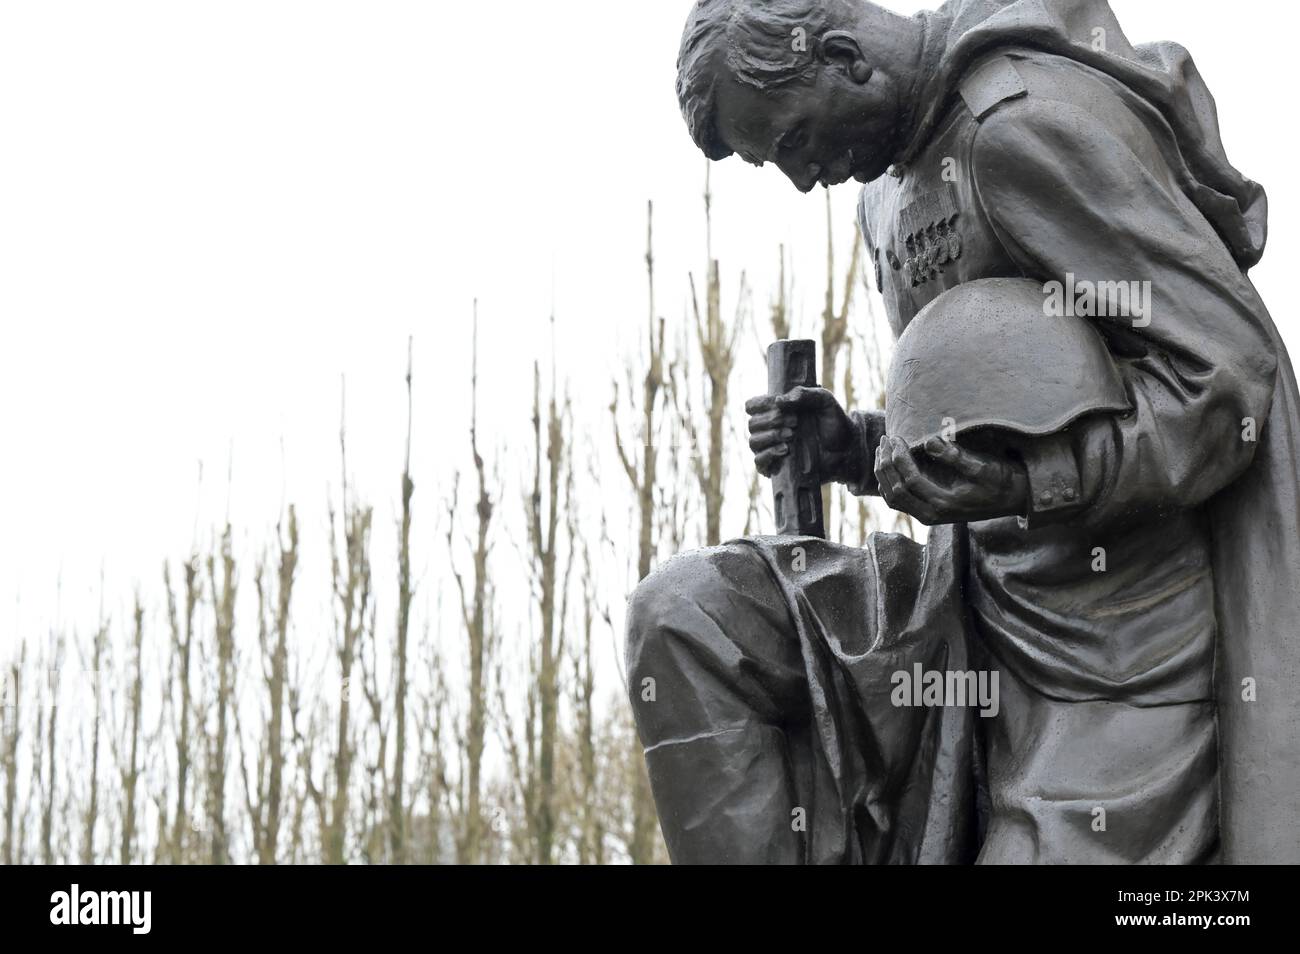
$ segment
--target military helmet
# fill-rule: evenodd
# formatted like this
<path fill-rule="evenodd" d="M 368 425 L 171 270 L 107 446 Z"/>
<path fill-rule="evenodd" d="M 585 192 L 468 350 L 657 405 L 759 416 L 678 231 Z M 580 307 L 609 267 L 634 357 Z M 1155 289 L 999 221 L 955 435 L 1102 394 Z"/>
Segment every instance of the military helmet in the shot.
<path fill-rule="evenodd" d="M 886 431 L 914 448 L 937 436 L 955 437 L 983 429 L 1004 429 L 1020 435 L 1039 436 L 1058 432 L 1088 413 L 1127 411 L 1131 406 L 1114 360 L 1100 335 L 1087 318 L 1051 317 L 1045 307 L 1046 294 L 1041 283 L 1025 279 L 987 279 L 965 283 L 940 295 L 913 319 L 898 341 L 886 388 Z"/>

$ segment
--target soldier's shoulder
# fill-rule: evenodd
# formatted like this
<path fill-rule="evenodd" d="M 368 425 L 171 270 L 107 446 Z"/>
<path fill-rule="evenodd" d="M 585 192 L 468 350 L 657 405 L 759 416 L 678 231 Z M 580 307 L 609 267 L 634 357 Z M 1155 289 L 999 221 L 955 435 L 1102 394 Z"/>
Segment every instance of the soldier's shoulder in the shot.
<path fill-rule="evenodd" d="M 997 54 L 981 61 L 969 70 L 959 85 L 959 93 L 967 108 L 976 121 L 983 121 L 1006 103 L 1022 99 L 1029 95 L 1029 88 L 1010 54 Z"/>
<path fill-rule="evenodd" d="M 1012 174 L 1026 160 L 1026 151 L 1051 156 L 1110 138 L 1125 142 L 1140 142 L 1145 127 L 1141 117 L 1130 102 L 1132 94 L 1116 80 L 1068 57 L 1037 51 L 1000 53 L 976 65 L 964 78 L 958 89 L 976 127 L 972 148 L 976 173 L 998 167 Z"/>
<path fill-rule="evenodd" d="M 958 85 L 960 98 L 978 126 L 994 124 L 1006 114 L 1025 116 L 1050 114 L 1055 110 L 1066 112 L 1077 110 L 1106 116 L 1122 106 L 1124 91 L 1122 84 L 1092 67 L 1063 55 L 1034 50 L 1013 49 L 991 54 L 973 64 Z"/>

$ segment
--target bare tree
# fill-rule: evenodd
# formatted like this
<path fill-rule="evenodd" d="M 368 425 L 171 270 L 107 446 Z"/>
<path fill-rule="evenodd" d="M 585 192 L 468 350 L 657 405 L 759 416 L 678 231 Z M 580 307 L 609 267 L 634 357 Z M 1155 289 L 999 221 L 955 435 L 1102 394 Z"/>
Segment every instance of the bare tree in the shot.
<path fill-rule="evenodd" d="M 369 542 L 373 510 L 359 503 L 349 491 L 347 468 L 345 427 L 341 423 L 339 436 L 342 465 L 343 516 L 339 521 L 330 507 L 330 533 L 332 580 L 336 617 L 335 653 L 339 666 L 340 688 L 329 785 L 324 786 L 310 785 L 319 816 L 324 862 L 343 865 L 346 859 L 347 824 L 352 769 L 356 754 L 351 722 L 351 685 L 354 666 L 365 636 L 370 613 L 371 581 Z M 342 548 L 338 538 L 340 522 L 342 531 Z"/>
<path fill-rule="evenodd" d="M 729 323 L 722 315 L 720 266 L 712 250 L 712 196 L 710 175 L 707 171 L 704 198 L 706 222 L 707 271 L 703 311 L 694 275 L 690 277 L 691 303 L 696 343 L 707 381 L 702 411 L 706 433 L 702 435 L 692 403 L 689 381 L 678 379 L 674 389 L 680 399 L 679 415 L 690 440 L 693 467 L 705 509 L 705 546 L 713 546 L 721 543 L 721 524 L 726 474 L 726 440 L 730 381 L 735 365 L 737 339 L 743 326 L 748 297 L 746 276 L 742 271 L 735 315 Z"/>
<path fill-rule="evenodd" d="M 662 395 L 665 385 L 665 320 L 656 315 L 654 272 L 653 231 L 653 203 L 648 203 L 647 244 L 645 259 L 648 279 L 649 303 L 646 340 L 648 349 L 645 371 L 641 384 L 640 422 L 635 434 L 635 447 L 640 453 L 630 452 L 623 438 L 619 423 L 619 389 L 616 381 L 610 410 L 613 421 L 616 449 L 622 466 L 636 497 L 636 509 L 638 520 L 638 548 L 637 579 L 644 579 L 651 572 L 657 552 L 655 529 L 659 420 L 662 413 Z"/>
<path fill-rule="evenodd" d="M 600 811 L 600 774 L 595 699 L 594 630 L 598 612 L 596 579 L 589 548 L 583 546 L 583 556 L 581 644 L 573 652 L 573 705 L 576 716 L 576 799 L 580 816 L 580 826 L 578 838 L 578 861 L 584 865 L 601 865 L 605 863 L 604 838 L 605 824 Z"/>
<path fill-rule="evenodd" d="M 194 708 L 191 681 L 196 611 L 201 597 L 200 558 L 196 552 L 182 565 L 184 609 L 183 618 L 179 612 L 169 564 L 164 564 L 164 581 L 167 594 L 168 619 L 171 642 L 172 701 L 176 708 L 176 724 L 174 728 L 176 777 L 175 803 L 169 841 L 169 860 L 174 864 L 184 861 L 187 843 L 186 834 L 191 828 L 188 802 L 192 753 L 191 726 Z"/>
<path fill-rule="evenodd" d="M 18 800 L 19 747 L 21 740 L 22 687 L 26 653 L 26 645 L 20 645 L 17 656 L 10 665 L 4 690 L 0 695 L 0 729 L 0 740 L 3 744 L 1 764 L 4 770 L 4 797 L 5 805 L 3 850 L 0 855 L 5 865 L 12 865 L 21 862 L 21 837 L 16 839 L 21 809 Z"/>
<path fill-rule="evenodd" d="M 556 751 L 560 689 L 559 663 L 565 650 L 568 585 L 574 552 L 570 545 L 567 562 L 561 574 L 561 530 L 566 511 L 572 521 L 572 487 L 565 419 L 569 409 L 560 405 L 554 371 L 545 419 L 545 438 L 543 432 L 540 368 L 535 363 L 533 416 L 534 458 L 533 483 L 526 509 L 533 581 L 540 626 L 535 693 L 538 705 L 536 791 L 533 820 L 536 842 L 536 860 L 543 865 L 554 861 L 556 773 Z M 572 540 L 572 523 L 568 522 L 569 536 Z"/>
<path fill-rule="evenodd" d="M 298 781 L 293 793 L 293 806 L 289 827 L 288 863 L 298 864 L 303 862 L 305 855 L 305 823 L 308 804 L 317 804 L 315 798 L 317 791 L 311 781 L 313 761 L 316 744 L 318 721 L 310 718 L 303 726 L 304 704 L 303 683 L 300 665 L 295 665 L 288 675 L 288 714 L 298 767 L 297 777 Z"/>
<path fill-rule="evenodd" d="M 430 675 L 428 690 L 421 695 L 422 729 L 418 736 L 420 740 L 420 786 L 427 800 L 426 827 L 420 839 L 421 861 L 432 865 L 443 861 L 444 811 L 451 789 L 448 777 L 444 743 L 447 714 L 447 688 L 438 641 L 431 641 L 426 623 L 423 645 L 427 658 L 427 669 Z M 415 837 L 408 827 L 409 838 L 408 853 Z M 434 618 L 442 619 L 439 612 Z"/>
<path fill-rule="evenodd" d="M 45 690 L 51 694 L 47 705 L 41 706 L 46 715 L 44 728 L 45 766 L 44 779 L 41 786 L 40 843 L 40 863 L 47 866 L 55 863 L 54 847 L 57 793 L 58 762 L 57 751 L 59 703 L 58 686 L 61 679 L 64 650 L 64 641 L 62 633 L 51 633 L 49 657 L 45 665 Z"/>
<path fill-rule="evenodd" d="M 380 862 L 389 843 L 390 828 L 387 819 L 390 792 L 387 760 L 391 727 L 391 718 L 379 680 L 377 636 L 375 628 L 371 626 L 371 633 L 376 637 L 362 643 L 357 657 L 361 667 L 361 687 L 369 712 L 369 721 L 365 724 L 357 749 L 364 772 L 364 796 L 357 808 L 357 829 L 361 859 L 368 864 Z"/>
<path fill-rule="evenodd" d="M 254 851 L 259 864 L 275 865 L 285 809 L 286 735 L 284 723 L 287 704 L 288 680 L 288 637 L 291 602 L 299 554 L 299 538 L 295 507 L 289 506 L 287 513 L 287 527 L 277 526 L 278 559 L 273 583 L 268 580 L 269 574 L 265 562 L 259 563 L 254 580 L 257 598 L 262 683 L 266 694 L 266 703 L 262 713 L 264 726 L 258 750 L 255 777 L 250 777 L 242 754 L 239 762 L 244 782 L 246 806 L 251 822 Z M 238 733 L 242 747 L 244 735 L 241 729 Z"/>
<path fill-rule="evenodd" d="M 131 679 L 126 702 L 127 709 L 117 757 L 122 795 L 121 824 L 119 852 L 119 863 L 123 865 L 131 864 L 135 854 L 137 830 L 137 788 L 141 772 L 139 747 L 143 690 L 143 666 L 144 612 L 140 597 L 137 592 L 133 613 L 133 625 L 130 651 Z"/>
<path fill-rule="evenodd" d="M 230 862 L 228 825 L 226 814 L 226 784 L 229 761 L 230 730 L 235 699 L 235 612 L 237 583 L 231 523 L 227 519 L 220 541 L 219 555 L 208 557 L 207 565 L 214 612 L 214 632 L 215 697 L 209 701 L 215 708 L 215 725 L 207 750 L 206 778 L 207 817 L 210 835 L 210 861 L 214 864 L 225 864 Z"/>
<path fill-rule="evenodd" d="M 89 656 L 91 674 L 94 681 L 90 730 L 91 734 L 88 791 L 82 819 L 81 863 L 85 865 L 93 864 L 95 860 L 95 832 L 99 817 L 99 774 L 100 726 L 102 707 L 101 693 L 104 663 L 108 637 L 108 620 L 104 615 L 101 598 L 99 621 L 93 636 Z"/>
<path fill-rule="evenodd" d="M 470 448 L 477 479 L 476 534 L 471 546 L 473 567 L 472 578 L 468 583 L 459 569 L 455 544 L 457 508 L 456 489 L 447 505 L 448 517 L 447 543 L 451 554 L 452 572 L 459 592 L 461 615 L 467 642 L 469 688 L 464 732 L 459 745 L 461 768 L 459 788 L 460 829 L 457 839 L 457 858 L 462 863 L 477 863 L 482 855 L 484 832 L 482 804 L 482 761 L 486 734 L 487 708 L 486 678 L 492 659 L 494 642 L 489 609 L 492 588 L 489 569 L 490 533 L 494 510 L 485 461 L 480 450 L 478 436 L 478 315 L 475 301 L 471 369 L 471 401 Z"/>
<path fill-rule="evenodd" d="M 394 706 L 394 764 L 388 810 L 392 861 L 400 865 L 407 862 L 407 819 L 405 770 L 407 751 L 408 641 L 413 590 L 410 547 L 414 485 L 411 475 L 411 439 L 413 412 L 412 393 L 412 376 L 413 368 L 412 341 L 408 338 L 408 360 L 406 376 L 407 400 L 407 433 L 401 488 L 402 515 L 399 533 L 398 560 L 398 611 L 396 631 L 396 644 Z"/>

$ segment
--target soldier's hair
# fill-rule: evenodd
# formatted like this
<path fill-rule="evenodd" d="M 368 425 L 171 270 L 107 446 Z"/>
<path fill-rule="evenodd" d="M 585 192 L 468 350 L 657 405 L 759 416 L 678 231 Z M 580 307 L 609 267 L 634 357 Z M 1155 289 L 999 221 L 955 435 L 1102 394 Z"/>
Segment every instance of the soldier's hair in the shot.
<path fill-rule="evenodd" d="M 710 159 L 724 159 L 733 152 L 720 139 L 717 129 L 716 82 L 723 69 L 739 82 L 760 91 L 767 91 L 797 80 L 817 68 L 817 39 L 828 30 L 833 4 L 822 0 L 698 0 L 687 22 L 678 59 L 677 96 L 693 140 Z"/>

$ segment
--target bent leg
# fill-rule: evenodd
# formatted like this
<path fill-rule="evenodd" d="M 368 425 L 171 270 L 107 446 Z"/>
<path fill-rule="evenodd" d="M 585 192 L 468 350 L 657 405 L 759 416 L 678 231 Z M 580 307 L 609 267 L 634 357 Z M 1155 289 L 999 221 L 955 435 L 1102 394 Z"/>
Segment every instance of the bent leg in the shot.
<path fill-rule="evenodd" d="M 807 677 L 787 605 L 768 567 L 751 547 L 729 546 L 679 556 L 641 584 L 629 609 L 627 644 L 629 692 L 668 849 L 675 863 L 798 863 L 804 860 L 802 827 L 796 824 L 796 776 L 802 769 L 810 704 Z"/>

